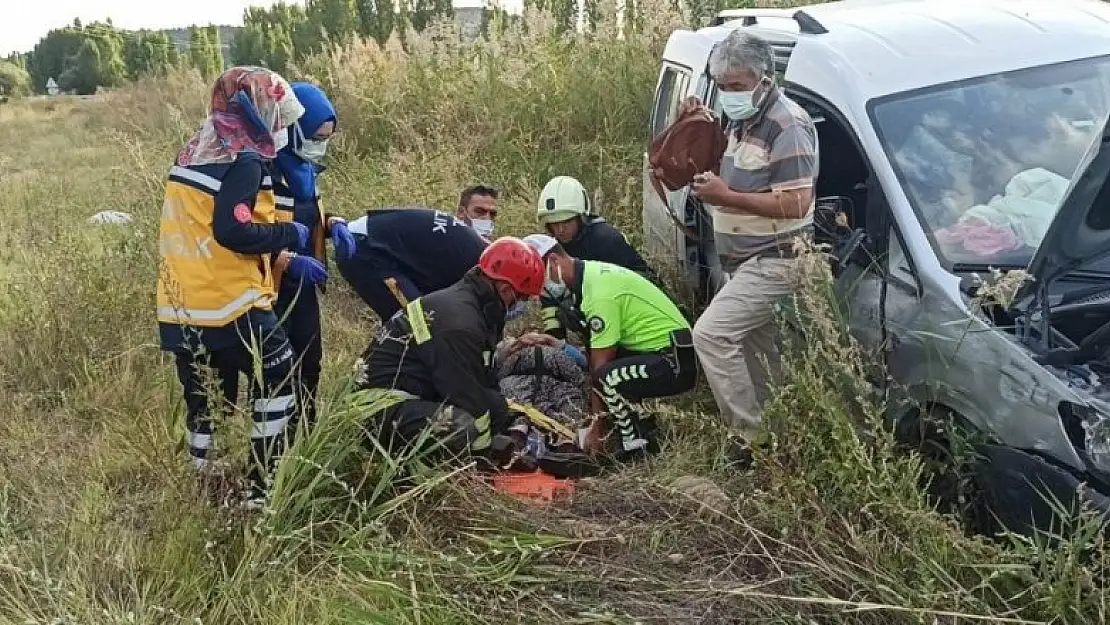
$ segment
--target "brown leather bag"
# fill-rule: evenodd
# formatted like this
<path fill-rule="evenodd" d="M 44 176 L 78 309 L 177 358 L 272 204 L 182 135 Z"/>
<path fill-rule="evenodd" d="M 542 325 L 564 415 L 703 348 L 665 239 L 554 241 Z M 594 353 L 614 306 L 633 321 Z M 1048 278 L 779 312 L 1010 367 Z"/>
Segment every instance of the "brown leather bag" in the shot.
<path fill-rule="evenodd" d="M 719 175 L 721 161 L 727 146 L 728 139 L 717 118 L 705 108 L 699 107 L 680 116 L 665 130 L 653 140 L 649 156 L 649 163 L 652 185 L 667 208 L 668 213 L 678 228 L 693 240 L 698 238 L 674 213 L 669 204 L 666 190 L 675 191 L 692 183 L 696 175 L 708 171 Z"/>

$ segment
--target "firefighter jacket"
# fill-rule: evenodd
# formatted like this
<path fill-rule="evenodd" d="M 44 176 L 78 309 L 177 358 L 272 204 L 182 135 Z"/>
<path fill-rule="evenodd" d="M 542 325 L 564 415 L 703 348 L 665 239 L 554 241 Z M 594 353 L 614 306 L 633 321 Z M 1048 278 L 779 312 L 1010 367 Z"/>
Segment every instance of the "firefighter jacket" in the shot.
<path fill-rule="evenodd" d="M 359 381 L 359 388 L 393 389 L 427 401 L 442 402 L 464 410 L 474 417 L 480 435 L 472 449 L 489 448 L 490 436 L 509 428 L 511 418 L 505 398 L 501 395 L 493 365 L 493 354 L 503 335 L 506 310 L 492 283 L 474 268 L 454 285 L 416 299 L 385 323 L 362 357 L 365 371 Z"/>

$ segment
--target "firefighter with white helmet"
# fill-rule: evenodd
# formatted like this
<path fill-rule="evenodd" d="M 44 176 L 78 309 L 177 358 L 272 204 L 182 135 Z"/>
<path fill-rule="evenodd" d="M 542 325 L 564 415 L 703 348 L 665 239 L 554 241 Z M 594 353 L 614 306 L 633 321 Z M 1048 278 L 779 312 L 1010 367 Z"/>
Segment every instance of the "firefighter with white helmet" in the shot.
<path fill-rule="evenodd" d="M 555 238 L 568 254 L 578 259 L 605 262 L 626 268 L 640 274 L 657 285 L 662 286 L 654 272 L 622 233 L 595 213 L 587 189 L 576 179 L 569 176 L 556 176 L 547 183 L 540 194 L 537 207 L 537 219 L 546 232 Z M 565 339 L 567 315 L 560 316 L 557 303 L 546 297 L 541 297 L 544 322 L 544 332 Z"/>

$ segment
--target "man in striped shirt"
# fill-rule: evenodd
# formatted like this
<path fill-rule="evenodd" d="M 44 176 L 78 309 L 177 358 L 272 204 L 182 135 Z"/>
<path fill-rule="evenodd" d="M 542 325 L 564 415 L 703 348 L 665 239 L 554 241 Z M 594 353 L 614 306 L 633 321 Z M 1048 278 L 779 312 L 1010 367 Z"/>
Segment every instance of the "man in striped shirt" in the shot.
<path fill-rule="evenodd" d="M 810 236 L 818 162 L 816 129 L 810 116 L 775 85 L 773 51 L 768 43 L 738 28 L 717 45 L 709 57 L 709 70 L 717 86 L 723 112 L 730 119 L 728 145 L 721 164 L 720 177 L 708 172 L 696 177 L 692 192 L 710 209 L 713 219 L 716 249 L 723 269 L 730 278 L 696 323 L 693 335 L 696 350 L 719 408 L 734 434 L 741 438 L 731 453 L 739 464 L 750 461 L 750 445 L 759 427 L 761 406 L 766 397 L 769 379 L 777 372 L 778 354 L 774 339 L 773 302 L 793 292 L 797 282 L 793 247 L 796 236 Z M 701 106 L 696 100 L 689 100 L 683 108 Z M 761 363 L 766 356 L 770 370 Z"/>

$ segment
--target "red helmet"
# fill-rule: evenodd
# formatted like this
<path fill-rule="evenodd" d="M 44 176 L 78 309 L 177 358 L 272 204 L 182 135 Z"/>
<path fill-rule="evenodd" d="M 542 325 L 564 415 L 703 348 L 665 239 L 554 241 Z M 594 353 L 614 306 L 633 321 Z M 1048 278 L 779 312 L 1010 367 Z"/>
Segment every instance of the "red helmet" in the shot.
<path fill-rule="evenodd" d="M 482 253 L 479 260 L 479 267 L 484 274 L 491 279 L 506 282 L 519 293 L 534 297 L 540 295 L 544 286 L 546 271 L 545 264 L 535 249 L 517 237 L 505 236 L 493 241 Z"/>

